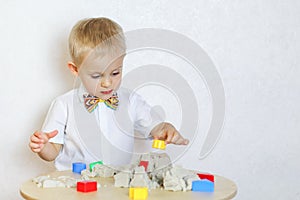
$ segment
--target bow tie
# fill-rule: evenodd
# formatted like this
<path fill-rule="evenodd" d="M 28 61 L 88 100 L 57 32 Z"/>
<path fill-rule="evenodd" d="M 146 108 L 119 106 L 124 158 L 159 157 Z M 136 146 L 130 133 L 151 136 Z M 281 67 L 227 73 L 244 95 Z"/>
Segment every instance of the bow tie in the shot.
<path fill-rule="evenodd" d="M 90 94 L 85 94 L 83 95 L 84 99 L 84 104 L 86 108 L 90 113 L 94 111 L 97 107 L 99 102 L 104 102 L 105 105 L 110 108 L 114 110 L 116 110 L 117 106 L 118 106 L 118 102 L 119 102 L 117 94 L 113 94 L 113 96 L 106 100 L 101 99 L 95 96 L 89 95 Z"/>

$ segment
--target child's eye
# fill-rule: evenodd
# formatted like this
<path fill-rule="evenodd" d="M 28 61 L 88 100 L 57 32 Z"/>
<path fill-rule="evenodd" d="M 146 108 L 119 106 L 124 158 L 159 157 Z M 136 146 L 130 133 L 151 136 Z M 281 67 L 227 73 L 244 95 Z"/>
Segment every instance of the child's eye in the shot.
<path fill-rule="evenodd" d="M 90 78 L 97 79 L 101 77 L 99 74 L 95 74 L 90 76 L 92 77 Z"/>
<path fill-rule="evenodd" d="M 118 76 L 116 75 L 120 74 L 119 70 L 118 72 L 113 72 L 112 75 L 114 76 Z"/>

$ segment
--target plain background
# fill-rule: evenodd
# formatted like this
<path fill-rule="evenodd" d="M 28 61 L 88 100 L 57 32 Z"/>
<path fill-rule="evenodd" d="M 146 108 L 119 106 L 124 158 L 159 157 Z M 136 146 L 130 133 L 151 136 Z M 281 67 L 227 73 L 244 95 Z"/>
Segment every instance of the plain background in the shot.
<path fill-rule="evenodd" d="M 201 140 L 196 140 L 190 150 L 177 162 L 187 168 L 209 171 L 232 179 L 238 186 L 238 194 L 236 199 L 300 199 L 300 138 L 299 134 L 300 126 L 300 58 L 300 3 L 296 0 L 265 0 L 223 1 L 219 0 L 199 1 L 195 0 L 177 1 L 157 1 L 135 0 L 130 1 L 86 0 L 59 1 L 11 0 L 1 2 L 0 12 L 1 42 L 0 76 L 1 106 L 0 120 L 1 134 L 1 180 L 0 195 L 1 199 L 21 199 L 18 189 L 21 183 L 40 174 L 54 170 L 51 164 L 41 161 L 28 149 L 28 139 L 33 131 L 40 128 L 52 99 L 72 88 L 74 79 L 65 64 L 68 59 L 67 46 L 67 38 L 70 30 L 76 21 L 82 18 L 97 16 L 105 16 L 111 18 L 121 24 L 125 31 L 141 28 L 162 28 L 182 33 L 196 42 L 206 51 L 216 65 L 224 84 L 226 99 L 226 119 L 222 136 L 217 145 L 209 156 L 202 160 L 197 159 Z M 202 106 L 207 107 L 210 101 L 203 101 Z"/>

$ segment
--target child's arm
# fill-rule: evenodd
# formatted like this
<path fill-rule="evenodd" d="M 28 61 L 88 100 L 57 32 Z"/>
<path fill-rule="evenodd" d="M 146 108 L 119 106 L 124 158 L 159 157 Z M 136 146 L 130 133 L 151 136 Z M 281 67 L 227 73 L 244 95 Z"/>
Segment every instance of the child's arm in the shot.
<path fill-rule="evenodd" d="M 53 161 L 58 155 L 62 146 L 61 144 L 57 144 L 49 142 L 49 139 L 55 137 L 58 133 L 58 131 L 56 130 L 49 133 L 44 133 L 40 131 L 36 131 L 30 138 L 30 141 L 29 146 L 33 152 L 38 153 L 39 156 L 43 159 L 47 161 Z"/>
<path fill-rule="evenodd" d="M 189 142 L 189 140 L 182 137 L 180 134 L 173 125 L 169 123 L 163 122 L 154 127 L 150 133 L 154 139 L 164 140 L 166 144 L 187 145 Z"/>

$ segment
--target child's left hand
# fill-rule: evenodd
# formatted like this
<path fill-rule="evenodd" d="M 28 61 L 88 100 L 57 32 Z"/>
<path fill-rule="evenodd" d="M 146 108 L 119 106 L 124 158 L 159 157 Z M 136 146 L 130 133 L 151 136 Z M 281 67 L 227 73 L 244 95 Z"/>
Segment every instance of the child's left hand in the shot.
<path fill-rule="evenodd" d="M 172 124 L 164 122 L 159 124 L 152 129 L 151 134 L 152 135 L 154 139 L 163 140 L 164 140 L 166 144 L 186 145 L 189 143 L 189 140 L 182 137 L 180 134 Z"/>

